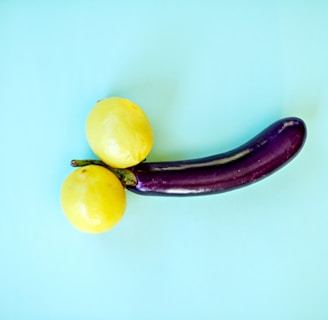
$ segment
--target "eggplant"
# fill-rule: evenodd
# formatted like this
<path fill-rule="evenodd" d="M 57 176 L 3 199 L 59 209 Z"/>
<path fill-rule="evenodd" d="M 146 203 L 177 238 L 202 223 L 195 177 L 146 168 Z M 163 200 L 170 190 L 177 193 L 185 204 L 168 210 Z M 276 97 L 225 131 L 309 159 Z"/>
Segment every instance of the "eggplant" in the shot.
<path fill-rule="evenodd" d="M 301 119 L 294 117 L 287 117 L 272 124 L 248 142 L 230 151 L 207 157 L 190 160 L 159 162 L 143 162 L 133 167 L 126 169 L 120 169 L 108 168 L 116 174 L 127 189 L 135 193 L 143 195 L 174 196 L 181 196 L 204 195 L 220 193 L 249 185 L 270 175 L 285 165 L 298 154 L 304 144 L 306 137 L 306 125 Z M 90 163 L 104 165 L 101 161 L 93 160 L 72 160 L 72 166 L 86 165 Z"/>

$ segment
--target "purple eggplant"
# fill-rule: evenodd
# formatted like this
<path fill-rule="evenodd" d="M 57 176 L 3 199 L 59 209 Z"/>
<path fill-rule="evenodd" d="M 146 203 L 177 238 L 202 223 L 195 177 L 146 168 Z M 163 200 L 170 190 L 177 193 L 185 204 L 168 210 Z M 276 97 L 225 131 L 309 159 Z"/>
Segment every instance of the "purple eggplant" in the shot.
<path fill-rule="evenodd" d="M 224 192 L 251 184 L 271 174 L 291 160 L 300 150 L 304 143 L 306 135 L 306 128 L 304 123 L 301 119 L 295 118 L 285 118 L 274 123 L 248 142 L 241 146 L 228 152 L 208 157 L 193 160 L 162 162 L 144 162 L 130 169 L 136 178 L 137 184 L 133 186 L 127 186 L 127 189 L 133 192 L 145 195 L 177 195 L 181 196 L 196 195 L 201 195 Z"/>
<path fill-rule="evenodd" d="M 143 195 L 176 196 L 206 195 L 224 192 L 248 185 L 268 176 L 292 160 L 303 146 L 306 136 L 306 125 L 300 118 L 290 117 L 275 122 L 251 140 L 237 148 L 227 152 L 203 158 L 191 160 L 160 162 L 143 162 L 133 167 L 126 169 L 116 169 L 107 167 L 116 174 L 128 190 Z M 72 160 L 72 166 L 86 165 L 91 163 L 104 165 L 101 161 L 93 160 Z"/>

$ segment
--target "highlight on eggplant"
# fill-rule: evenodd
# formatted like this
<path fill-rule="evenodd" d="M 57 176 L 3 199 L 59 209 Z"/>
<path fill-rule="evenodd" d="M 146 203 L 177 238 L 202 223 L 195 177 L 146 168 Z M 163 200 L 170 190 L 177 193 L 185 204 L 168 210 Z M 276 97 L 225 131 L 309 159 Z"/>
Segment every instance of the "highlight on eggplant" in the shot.
<path fill-rule="evenodd" d="M 289 117 L 276 121 L 256 136 L 244 144 L 230 151 L 207 157 L 197 159 L 161 162 L 143 162 L 133 167 L 125 169 L 110 168 L 100 160 L 72 160 L 72 166 L 81 166 L 91 164 L 98 164 L 106 167 L 116 175 L 127 189 L 135 193 L 143 195 L 176 196 L 206 195 L 225 192 L 251 184 L 270 175 L 285 165 L 297 155 L 304 144 L 306 137 L 306 127 L 304 121 L 295 117 Z"/>

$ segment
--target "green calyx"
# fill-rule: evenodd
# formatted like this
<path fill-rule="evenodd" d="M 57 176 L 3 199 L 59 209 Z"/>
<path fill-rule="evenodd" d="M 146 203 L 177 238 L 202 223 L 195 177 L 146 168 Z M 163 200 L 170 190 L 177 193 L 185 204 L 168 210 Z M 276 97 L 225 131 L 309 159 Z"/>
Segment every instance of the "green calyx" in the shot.
<path fill-rule="evenodd" d="M 86 160 L 72 160 L 71 162 L 71 166 L 76 167 L 81 167 L 89 165 L 98 165 L 103 167 L 107 169 L 113 173 L 121 182 L 124 187 L 129 186 L 135 186 L 137 185 L 137 181 L 136 177 L 132 171 L 128 169 L 114 168 L 111 167 L 106 164 L 103 161 L 99 160 L 95 160 L 90 159 Z"/>

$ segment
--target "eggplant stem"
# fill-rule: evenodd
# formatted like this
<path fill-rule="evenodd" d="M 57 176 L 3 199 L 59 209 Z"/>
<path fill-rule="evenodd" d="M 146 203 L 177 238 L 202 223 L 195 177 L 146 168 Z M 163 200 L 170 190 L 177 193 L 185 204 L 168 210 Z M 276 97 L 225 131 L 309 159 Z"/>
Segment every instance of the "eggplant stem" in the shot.
<path fill-rule="evenodd" d="M 111 167 L 102 161 L 101 160 L 87 159 L 83 160 L 79 160 L 73 159 L 75 160 L 71 160 L 71 166 L 74 167 L 81 167 L 89 165 L 98 165 L 103 167 L 107 169 L 113 173 L 121 182 L 124 187 L 128 186 L 133 187 L 137 185 L 137 179 L 133 172 L 132 171 L 128 169 L 116 168 Z"/>

